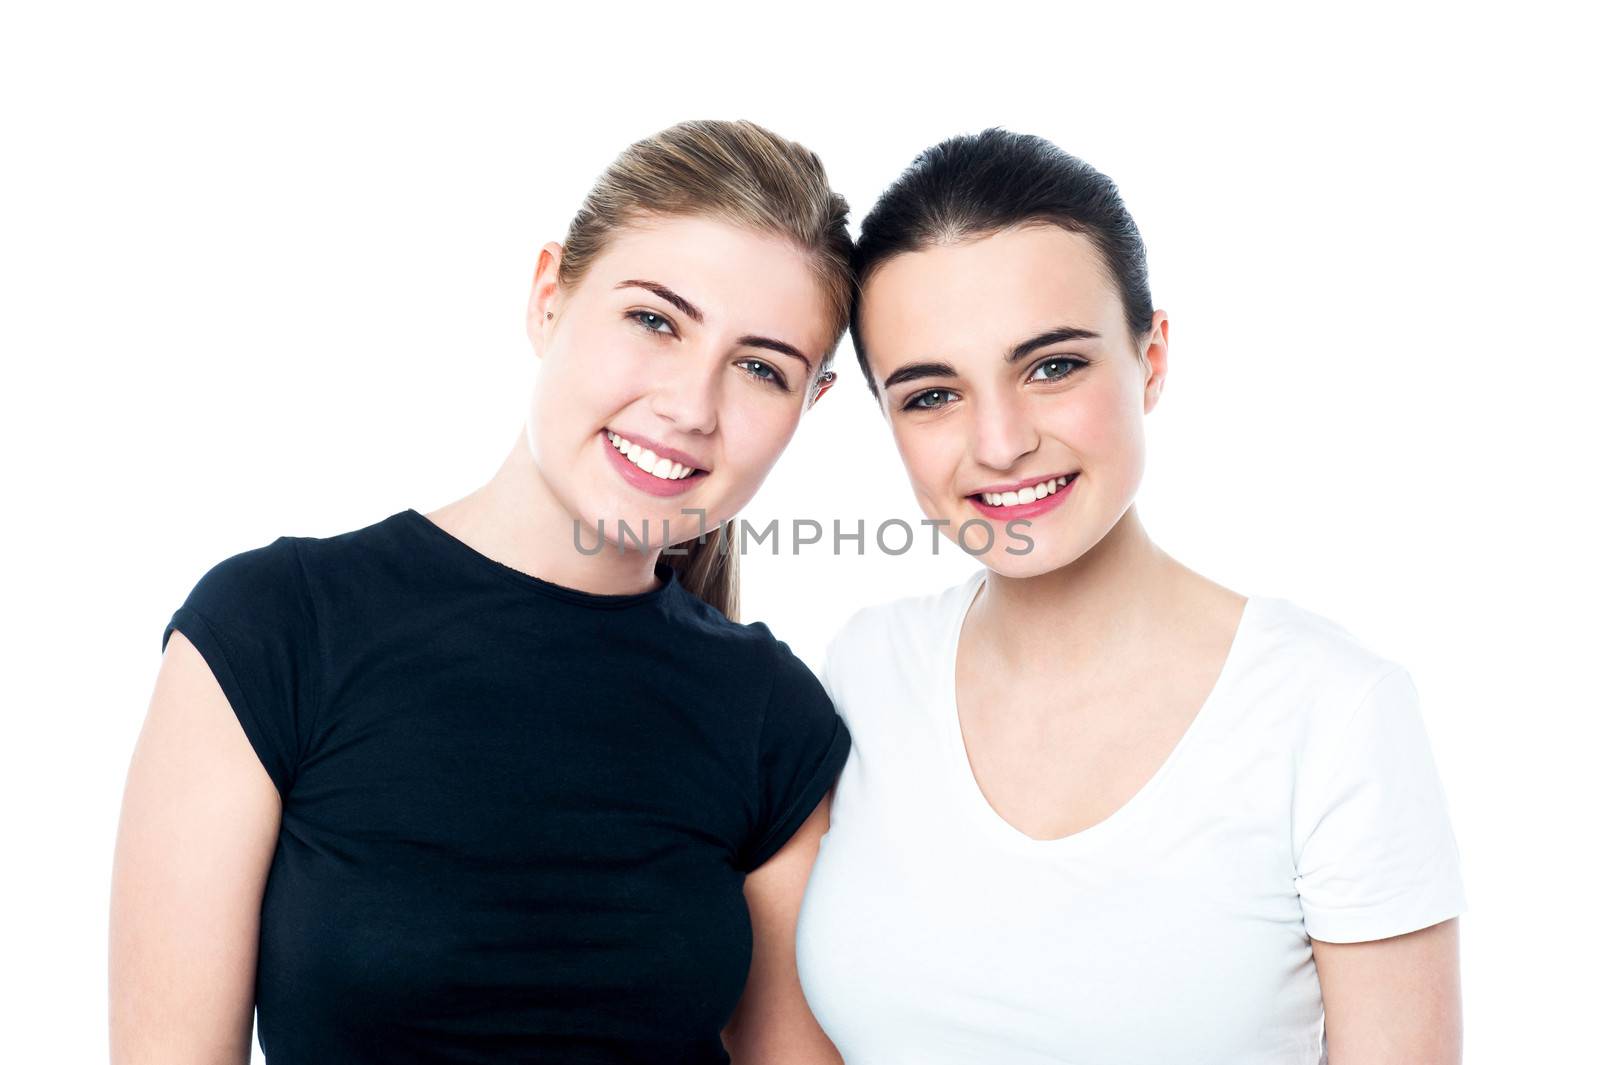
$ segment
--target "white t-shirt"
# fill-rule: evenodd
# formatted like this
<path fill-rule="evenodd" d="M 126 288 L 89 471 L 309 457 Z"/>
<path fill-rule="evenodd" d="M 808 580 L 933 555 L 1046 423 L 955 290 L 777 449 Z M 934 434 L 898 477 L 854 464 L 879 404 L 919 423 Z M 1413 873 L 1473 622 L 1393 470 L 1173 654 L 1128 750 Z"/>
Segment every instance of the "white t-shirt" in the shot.
<path fill-rule="evenodd" d="M 1218 680 L 1186 733 L 1152 779 L 1110 818 L 1072 836 L 1039 842 L 1012 827 L 988 804 L 971 773 L 955 708 L 954 663 L 960 625 L 987 571 L 941 593 L 868 608 L 853 617 L 830 644 L 823 678 L 854 740 L 800 914 L 797 949 L 804 994 L 848 1065 L 1071 1063 L 1075 1065 L 1314 1065 L 1324 1058 L 1321 995 L 1308 937 L 1334 943 L 1380 939 L 1434 925 L 1465 909 L 1456 845 L 1411 681 L 1404 669 L 1361 647 L 1344 629 L 1283 599 L 1250 597 Z"/>

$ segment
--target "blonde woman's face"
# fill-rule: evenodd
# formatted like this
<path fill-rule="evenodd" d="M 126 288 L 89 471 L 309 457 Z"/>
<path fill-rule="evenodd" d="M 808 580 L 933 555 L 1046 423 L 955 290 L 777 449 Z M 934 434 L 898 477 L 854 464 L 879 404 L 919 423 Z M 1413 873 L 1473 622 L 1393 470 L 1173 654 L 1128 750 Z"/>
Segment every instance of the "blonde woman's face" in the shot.
<path fill-rule="evenodd" d="M 735 515 L 756 492 L 797 427 L 831 335 L 827 301 L 806 254 L 786 241 L 705 217 L 658 219 L 617 232 L 577 284 L 568 290 L 554 283 L 554 255 L 542 255 L 529 315 L 529 332 L 543 363 L 533 403 L 530 441 L 536 463 L 555 498 L 582 527 L 585 545 L 601 535 L 610 543 L 633 547 L 644 532 L 652 548 L 692 539 L 703 530 L 717 525 Z M 623 521 L 632 534 L 619 539 Z"/>
<path fill-rule="evenodd" d="M 916 497 L 925 513 L 971 552 L 993 543 L 981 558 L 991 569 L 1009 576 L 1031 576 L 1070 564 L 1099 542 L 1131 506 L 1142 475 L 1145 453 L 1143 418 L 1156 402 L 1165 370 L 1165 316 L 1159 312 L 1143 365 L 1126 324 L 1120 299 L 1090 239 L 1049 224 L 1010 230 L 963 243 L 899 255 L 884 263 L 867 283 L 858 315 L 871 370 Z"/>

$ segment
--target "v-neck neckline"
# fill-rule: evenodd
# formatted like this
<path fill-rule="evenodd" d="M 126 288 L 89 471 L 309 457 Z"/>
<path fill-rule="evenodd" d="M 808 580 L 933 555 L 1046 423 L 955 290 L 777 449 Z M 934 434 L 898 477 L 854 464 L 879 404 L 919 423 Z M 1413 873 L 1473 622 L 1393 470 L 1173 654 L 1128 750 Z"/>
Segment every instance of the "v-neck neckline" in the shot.
<path fill-rule="evenodd" d="M 987 570 L 978 570 L 965 588 L 944 639 L 945 663 L 938 707 L 941 729 L 961 803 L 984 832 L 1002 844 L 1039 853 L 1059 854 L 1075 851 L 1111 837 L 1149 804 L 1197 733 L 1202 732 L 1246 656 L 1255 617 L 1261 607 L 1258 597 L 1247 597 L 1230 644 L 1217 677 L 1193 719 L 1152 776 L 1129 799 L 1102 820 L 1065 836 L 1042 839 L 1030 836 L 1004 818 L 983 793 L 971 763 L 959 717 L 956 662 L 962 630 L 975 600 L 987 582 Z"/>

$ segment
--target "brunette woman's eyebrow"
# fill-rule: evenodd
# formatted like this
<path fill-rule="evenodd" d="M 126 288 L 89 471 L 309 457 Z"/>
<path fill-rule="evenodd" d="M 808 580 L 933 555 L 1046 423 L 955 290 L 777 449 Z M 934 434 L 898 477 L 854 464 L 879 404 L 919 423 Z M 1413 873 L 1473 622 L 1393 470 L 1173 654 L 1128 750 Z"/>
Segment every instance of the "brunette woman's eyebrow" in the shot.
<path fill-rule="evenodd" d="M 1021 360 L 1041 348 L 1063 341 L 1089 339 L 1098 339 L 1100 334 L 1084 328 L 1072 326 L 1063 326 L 1036 335 L 1015 345 L 1006 356 L 1005 361 L 1009 363 Z M 950 364 L 935 362 L 923 362 L 905 365 L 895 370 L 885 380 L 882 387 L 885 391 L 898 384 L 931 377 L 957 377 L 957 372 Z"/>
<path fill-rule="evenodd" d="M 926 362 L 905 365 L 892 372 L 884 381 L 882 387 L 885 391 L 901 383 L 931 377 L 954 377 L 959 376 L 950 364 Z"/>
<path fill-rule="evenodd" d="M 644 280 L 630 279 L 618 283 L 614 289 L 636 287 L 649 291 L 678 309 L 696 323 L 703 323 L 704 319 L 701 310 L 666 286 L 655 282 Z"/>
<path fill-rule="evenodd" d="M 1062 326 L 1058 329 L 1051 329 L 1023 341 L 1011 350 L 1010 355 L 1006 355 L 1005 360 L 1012 363 L 1020 358 L 1027 358 L 1039 349 L 1066 341 L 1098 341 L 1100 333 L 1094 333 L 1093 329 L 1081 329 L 1076 326 Z"/>
<path fill-rule="evenodd" d="M 1100 334 L 1089 330 L 1071 326 L 1064 326 L 1037 335 L 1016 345 L 1006 357 L 1007 362 L 1014 362 L 1024 358 L 1043 347 L 1064 341 L 1086 339 L 1098 339 Z"/>

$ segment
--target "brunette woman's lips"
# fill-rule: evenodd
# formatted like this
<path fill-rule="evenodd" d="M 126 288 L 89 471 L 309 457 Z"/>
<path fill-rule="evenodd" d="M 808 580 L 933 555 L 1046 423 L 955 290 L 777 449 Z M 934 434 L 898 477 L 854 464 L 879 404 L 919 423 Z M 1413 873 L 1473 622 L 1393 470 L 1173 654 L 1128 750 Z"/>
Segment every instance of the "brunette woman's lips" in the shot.
<path fill-rule="evenodd" d="M 647 442 L 635 440 L 605 428 L 598 435 L 601 446 L 609 453 L 609 461 L 627 483 L 653 496 L 662 497 L 678 496 L 690 490 L 707 474 L 706 470 L 693 467 L 691 457 L 672 449 L 661 448 L 661 454 Z M 647 462 L 651 469 L 642 468 Z"/>
<path fill-rule="evenodd" d="M 986 517 L 999 521 L 1030 519 L 1051 511 L 1063 502 L 1075 483 L 1078 474 L 1074 472 L 1019 484 L 989 488 L 966 497 L 978 512 Z M 1032 495 L 1032 501 L 1023 501 Z"/>

